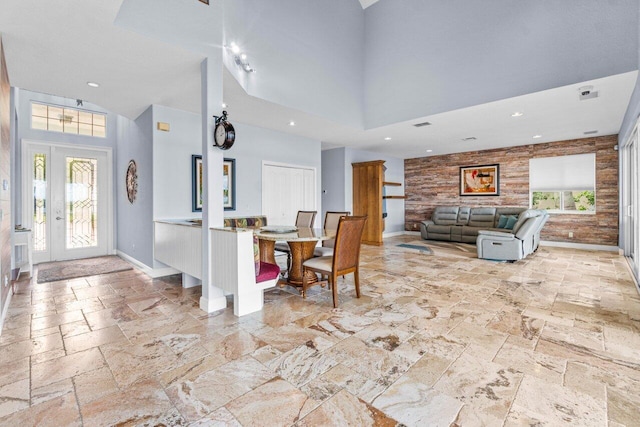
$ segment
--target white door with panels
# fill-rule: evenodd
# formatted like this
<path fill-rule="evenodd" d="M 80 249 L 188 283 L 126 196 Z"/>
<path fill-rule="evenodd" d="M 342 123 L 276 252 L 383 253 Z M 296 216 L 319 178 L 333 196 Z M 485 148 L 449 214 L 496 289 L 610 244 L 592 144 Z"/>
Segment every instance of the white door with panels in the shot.
<path fill-rule="evenodd" d="M 113 197 L 110 149 L 86 148 L 49 144 L 25 142 L 23 146 L 23 226 L 33 229 L 33 259 L 35 263 L 61 260 L 85 258 L 106 255 L 112 251 L 111 229 L 113 220 L 112 215 Z"/>
<path fill-rule="evenodd" d="M 313 211 L 317 209 L 316 169 L 308 167 L 270 163 L 264 162 L 263 166 L 262 206 L 262 212 L 267 218 L 268 225 L 294 225 L 298 210 L 304 210 Z"/>

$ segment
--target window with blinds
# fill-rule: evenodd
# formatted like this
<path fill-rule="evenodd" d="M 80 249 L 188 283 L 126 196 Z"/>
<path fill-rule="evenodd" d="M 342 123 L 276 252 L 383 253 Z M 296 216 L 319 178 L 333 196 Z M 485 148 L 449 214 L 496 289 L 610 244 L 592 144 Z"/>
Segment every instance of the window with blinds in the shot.
<path fill-rule="evenodd" d="M 595 192 L 595 153 L 529 159 L 530 195 L 530 204 L 532 208 L 545 210 L 558 213 L 595 213 L 596 209 Z"/>

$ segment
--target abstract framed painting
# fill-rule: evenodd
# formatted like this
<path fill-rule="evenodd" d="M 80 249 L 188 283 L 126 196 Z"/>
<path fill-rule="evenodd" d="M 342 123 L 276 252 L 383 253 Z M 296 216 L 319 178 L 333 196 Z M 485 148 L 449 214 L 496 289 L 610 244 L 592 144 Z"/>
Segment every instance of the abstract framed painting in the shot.
<path fill-rule="evenodd" d="M 460 196 L 499 196 L 499 164 L 492 165 L 470 166 L 460 167 Z"/>

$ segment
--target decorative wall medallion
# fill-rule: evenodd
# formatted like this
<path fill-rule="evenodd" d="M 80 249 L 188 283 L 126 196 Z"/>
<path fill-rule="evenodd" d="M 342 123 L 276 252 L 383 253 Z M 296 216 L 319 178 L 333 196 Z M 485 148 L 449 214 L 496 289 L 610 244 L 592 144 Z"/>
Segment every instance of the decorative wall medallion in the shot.
<path fill-rule="evenodd" d="M 137 185 L 138 187 L 137 178 L 138 180 L 137 173 L 137 167 L 136 163 L 133 159 L 129 162 L 126 174 L 126 183 L 127 197 L 129 202 L 133 204 L 136 198 L 137 194 Z"/>

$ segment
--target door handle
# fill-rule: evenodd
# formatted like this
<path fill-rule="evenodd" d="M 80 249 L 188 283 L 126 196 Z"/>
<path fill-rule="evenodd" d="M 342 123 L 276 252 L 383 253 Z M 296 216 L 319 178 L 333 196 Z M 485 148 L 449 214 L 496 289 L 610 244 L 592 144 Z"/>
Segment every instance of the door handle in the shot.
<path fill-rule="evenodd" d="M 59 217 L 54 218 L 57 220 L 60 220 L 64 218 L 58 216 Z"/>

